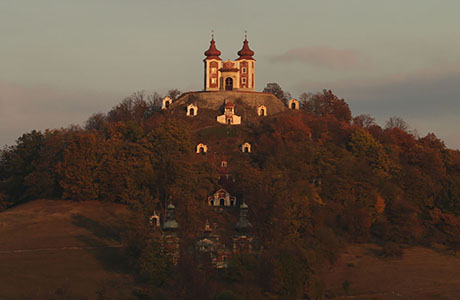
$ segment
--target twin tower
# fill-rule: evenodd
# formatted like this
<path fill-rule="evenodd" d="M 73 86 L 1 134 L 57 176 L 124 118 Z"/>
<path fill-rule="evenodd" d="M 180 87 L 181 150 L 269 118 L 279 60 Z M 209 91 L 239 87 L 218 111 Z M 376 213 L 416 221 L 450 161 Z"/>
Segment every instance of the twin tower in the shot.
<path fill-rule="evenodd" d="M 224 61 L 220 58 L 221 52 L 216 47 L 214 37 L 212 37 L 209 49 L 204 53 L 206 57 L 204 60 L 205 69 L 204 84 L 204 91 L 254 91 L 255 81 L 254 77 L 255 61 L 253 57 L 254 53 L 249 47 L 246 36 L 245 38 L 242 49 L 237 53 L 239 57 L 234 61 L 228 60 Z"/>

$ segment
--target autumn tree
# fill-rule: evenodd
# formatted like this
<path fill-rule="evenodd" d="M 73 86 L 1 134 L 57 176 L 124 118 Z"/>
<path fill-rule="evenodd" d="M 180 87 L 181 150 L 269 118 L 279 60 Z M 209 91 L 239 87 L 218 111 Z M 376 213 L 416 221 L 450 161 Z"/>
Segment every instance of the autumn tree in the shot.
<path fill-rule="evenodd" d="M 348 105 L 343 98 L 341 99 L 334 95 L 331 90 L 323 90 L 322 93 L 318 93 L 311 96 L 306 96 L 303 105 L 302 104 L 303 109 L 318 116 L 324 117 L 329 116 L 333 116 L 339 120 L 344 121 L 348 123 L 352 118 L 350 109 Z"/>
<path fill-rule="evenodd" d="M 375 121 L 375 118 L 372 117 L 368 114 L 360 114 L 352 119 L 352 121 L 353 125 L 362 127 L 368 129 L 369 127 L 377 125 Z"/>
<path fill-rule="evenodd" d="M 4 148 L 0 154 L 0 192 L 2 189 L 12 202 L 17 203 L 30 199 L 32 195 L 27 196 L 26 194 L 27 186 L 25 180 L 26 177 L 35 170 L 35 162 L 39 160 L 40 156 L 40 152 L 45 138 L 42 132 L 34 130 L 24 134 L 16 140 L 16 145 Z"/>
<path fill-rule="evenodd" d="M 183 93 L 179 90 L 177 89 L 170 89 L 167 94 L 167 96 L 168 96 L 174 101 Z"/>
<path fill-rule="evenodd" d="M 390 129 L 397 128 L 403 131 L 407 132 L 410 128 L 409 124 L 400 117 L 397 117 L 393 116 L 388 119 L 385 124 L 385 129 Z"/>
<path fill-rule="evenodd" d="M 291 99 L 291 95 L 289 92 L 285 92 L 278 83 L 267 83 L 267 84 L 263 91 L 265 93 L 270 93 L 274 95 L 279 99 L 285 104 Z"/>

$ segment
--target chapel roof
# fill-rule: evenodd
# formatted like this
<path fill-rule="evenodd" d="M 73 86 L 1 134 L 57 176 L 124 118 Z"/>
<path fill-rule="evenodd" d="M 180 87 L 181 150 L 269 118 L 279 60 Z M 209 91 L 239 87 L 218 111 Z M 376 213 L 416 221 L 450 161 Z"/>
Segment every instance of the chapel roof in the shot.
<path fill-rule="evenodd" d="M 221 53 L 216 47 L 215 42 L 213 36 L 212 39 L 210 42 L 210 46 L 208 50 L 204 52 L 206 59 L 216 59 L 221 60 L 221 58 L 219 57 L 221 54 Z"/>
<path fill-rule="evenodd" d="M 245 38 L 242 49 L 236 53 L 240 56 L 239 57 L 237 60 L 245 59 L 254 60 L 254 59 L 252 56 L 256 53 L 249 48 L 249 47 L 247 38 Z"/>

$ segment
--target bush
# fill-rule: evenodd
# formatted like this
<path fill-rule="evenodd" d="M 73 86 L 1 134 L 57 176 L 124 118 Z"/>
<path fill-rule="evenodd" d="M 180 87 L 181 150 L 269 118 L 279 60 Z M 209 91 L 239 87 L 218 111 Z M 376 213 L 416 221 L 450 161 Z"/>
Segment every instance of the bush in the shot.
<path fill-rule="evenodd" d="M 403 250 L 401 246 L 395 243 L 389 242 L 388 242 L 383 245 L 380 255 L 384 257 L 402 257 L 403 255 Z"/>

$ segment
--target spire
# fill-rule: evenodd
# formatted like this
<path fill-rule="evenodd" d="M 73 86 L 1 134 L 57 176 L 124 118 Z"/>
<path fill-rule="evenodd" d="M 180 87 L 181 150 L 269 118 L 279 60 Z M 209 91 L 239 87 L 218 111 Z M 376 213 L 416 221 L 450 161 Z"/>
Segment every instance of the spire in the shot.
<path fill-rule="evenodd" d="M 239 51 L 238 52 L 239 57 L 237 60 L 243 59 L 247 59 L 254 60 L 254 58 L 252 57 L 255 53 L 249 47 L 247 37 L 247 32 L 245 29 L 245 38 L 243 42 L 243 46 L 241 50 Z"/>
<path fill-rule="evenodd" d="M 239 219 L 236 225 L 235 226 L 235 230 L 239 232 L 240 233 L 246 233 L 252 228 L 252 224 L 249 222 L 248 217 L 248 206 L 247 204 L 243 202 L 240 206 L 240 214 Z"/>
<path fill-rule="evenodd" d="M 170 203 L 167 208 L 166 217 L 166 222 L 163 224 L 162 229 L 165 231 L 176 231 L 179 227 L 179 225 L 176 220 L 175 210 L 175 206 L 171 203 Z"/>
<path fill-rule="evenodd" d="M 219 57 L 221 54 L 221 53 L 216 47 L 214 39 L 214 31 L 212 31 L 212 38 L 210 42 L 210 46 L 208 50 L 205 52 L 204 53 L 206 57 L 206 59 L 216 59 L 221 60 L 221 58 Z"/>

